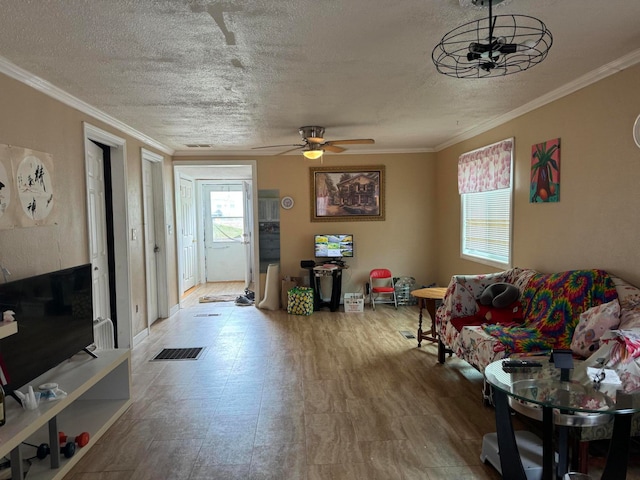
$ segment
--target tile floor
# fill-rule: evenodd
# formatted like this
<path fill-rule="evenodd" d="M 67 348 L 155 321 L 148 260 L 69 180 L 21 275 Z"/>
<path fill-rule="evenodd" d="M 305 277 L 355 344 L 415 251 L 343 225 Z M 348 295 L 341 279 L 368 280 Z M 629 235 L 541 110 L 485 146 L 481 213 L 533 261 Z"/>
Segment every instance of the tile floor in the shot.
<path fill-rule="evenodd" d="M 192 304 L 171 318 L 154 323 L 150 335 L 132 351 L 133 405 L 64 479 L 69 480 L 216 480 L 294 480 L 380 480 L 501 479 L 492 466 L 481 464 L 479 457 L 483 435 L 495 430 L 493 410 L 481 403 L 481 375 L 459 359 L 447 360 L 445 367 L 437 364 L 436 346 L 428 343 L 418 350 L 415 340 L 406 339 L 399 331 L 416 331 L 417 308 L 380 306 L 374 313 L 368 307 L 363 314 L 319 311 L 307 317 L 224 303 Z M 193 347 L 206 347 L 199 360 L 150 361 L 162 348 Z M 635 471 L 627 478 L 640 478 Z"/>

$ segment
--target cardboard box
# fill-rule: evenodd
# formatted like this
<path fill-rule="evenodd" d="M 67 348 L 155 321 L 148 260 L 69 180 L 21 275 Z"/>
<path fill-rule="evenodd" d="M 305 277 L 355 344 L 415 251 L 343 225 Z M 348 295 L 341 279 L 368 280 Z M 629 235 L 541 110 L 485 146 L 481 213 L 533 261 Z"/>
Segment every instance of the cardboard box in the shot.
<path fill-rule="evenodd" d="M 344 293 L 344 311 L 350 313 L 362 313 L 364 310 L 364 295 L 361 293 Z"/>

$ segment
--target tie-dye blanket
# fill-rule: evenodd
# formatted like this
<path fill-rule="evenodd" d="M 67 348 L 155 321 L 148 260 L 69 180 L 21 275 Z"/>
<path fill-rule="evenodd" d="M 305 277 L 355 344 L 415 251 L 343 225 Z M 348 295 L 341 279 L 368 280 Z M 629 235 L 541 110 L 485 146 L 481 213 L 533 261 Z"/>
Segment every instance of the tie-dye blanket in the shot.
<path fill-rule="evenodd" d="M 594 269 L 592 270 L 576 270 L 550 274 L 536 274 L 531 277 L 521 299 L 524 311 L 524 324 L 519 326 L 489 325 L 482 326 L 484 331 L 499 340 L 499 345 L 509 353 L 556 349 L 570 349 L 572 335 L 582 312 L 594 306 L 617 299 L 616 289 L 612 279 L 605 271 Z"/>

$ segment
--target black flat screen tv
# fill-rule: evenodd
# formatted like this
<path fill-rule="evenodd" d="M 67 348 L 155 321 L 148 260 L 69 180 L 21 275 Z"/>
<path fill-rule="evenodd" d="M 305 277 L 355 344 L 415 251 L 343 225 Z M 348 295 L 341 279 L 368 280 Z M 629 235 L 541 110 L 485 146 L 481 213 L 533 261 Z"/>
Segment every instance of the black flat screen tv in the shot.
<path fill-rule="evenodd" d="M 314 236 L 315 258 L 330 258 L 334 259 L 345 258 L 352 258 L 354 255 L 354 251 L 353 234 L 319 234 Z"/>
<path fill-rule="evenodd" d="M 0 285 L 0 312 L 14 310 L 19 332 L 0 340 L 0 365 L 4 374 L 3 387 L 9 395 L 27 385 L 37 377 L 94 343 L 91 265 L 87 264 L 6 283 Z"/>

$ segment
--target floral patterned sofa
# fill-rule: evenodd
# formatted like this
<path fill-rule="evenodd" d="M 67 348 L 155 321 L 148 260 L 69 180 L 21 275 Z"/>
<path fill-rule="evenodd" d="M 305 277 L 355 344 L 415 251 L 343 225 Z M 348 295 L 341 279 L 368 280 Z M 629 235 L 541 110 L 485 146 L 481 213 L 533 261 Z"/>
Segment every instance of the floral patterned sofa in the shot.
<path fill-rule="evenodd" d="M 623 389 L 628 392 L 640 390 L 640 289 L 602 270 L 578 270 L 547 274 L 528 269 L 513 268 L 505 271 L 482 275 L 456 275 L 452 277 L 442 303 L 436 313 L 436 327 L 439 338 L 438 360 L 443 364 L 447 353 L 460 357 L 482 372 L 489 363 L 512 354 L 549 351 L 555 348 L 571 349 L 593 364 L 605 358 L 607 368 L 615 369 L 622 382 Z M 521 293 L 519 306 L 521 313 L 519 322 L 494 323 L 478 321 L 478 299 L 487 286 L 500 282 L 514 284 Z M 575 437 L 579 448 L 579 470 L 587 473 L 588 441 L 612 437 L 612 422 L 601 426 L 577 429 Z M 640 435 L 640 414 L 635 414 L 632 423 L 632 436 Z"/>
<path fill-rule="evenodd" d="M 468 362 L 482 372 L 489 363 L 515 353 L 549 351 L 555 348 L 570 349 L 573 333 L 581 314 L 591 308 L 616 299 L 618 294 L 612 277 L 602 270 L 577 270 L 548 274 L 540 273 L 530 269 L 513 268 L 506 271 L 483 275 L 456 275 L 452 277 L 442 303 L 436 313 L 436 326 L 439 337 L 439 361 L 443 364 L 447 350 Z M 478 322 L 477 314 L 479 309 L 478 299 L 487 286 L 496 283 L 507 283 L 515 285 L 520 291 L 521 320 L 518 324 Z"/>

